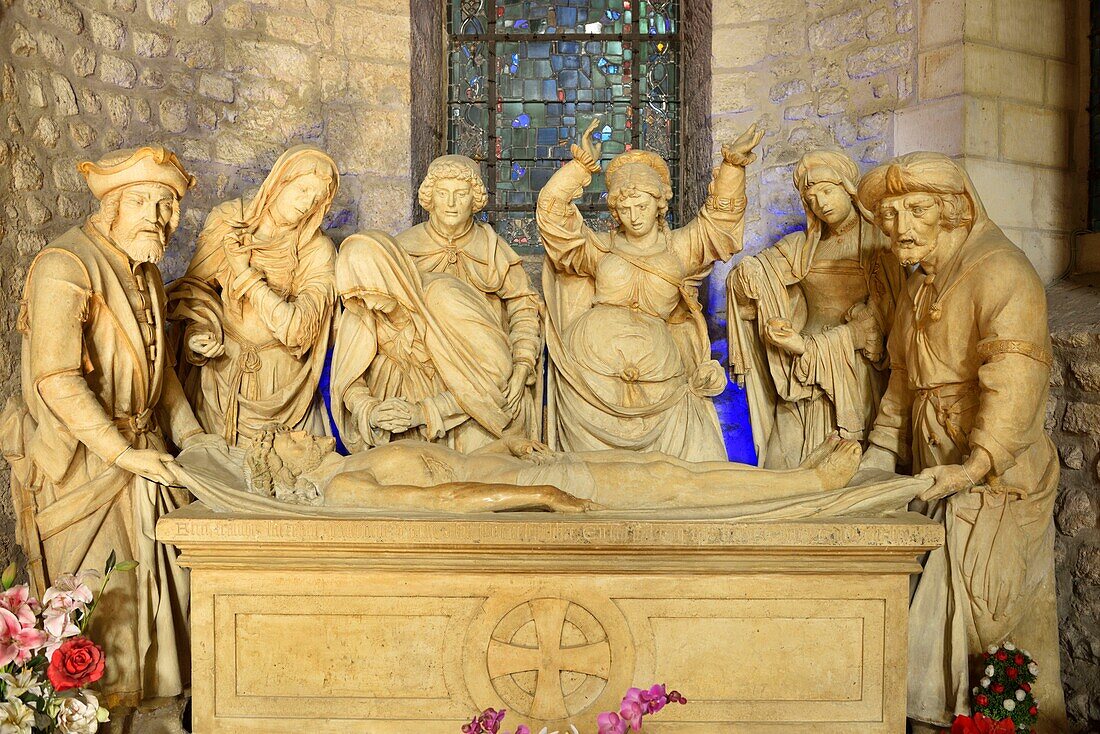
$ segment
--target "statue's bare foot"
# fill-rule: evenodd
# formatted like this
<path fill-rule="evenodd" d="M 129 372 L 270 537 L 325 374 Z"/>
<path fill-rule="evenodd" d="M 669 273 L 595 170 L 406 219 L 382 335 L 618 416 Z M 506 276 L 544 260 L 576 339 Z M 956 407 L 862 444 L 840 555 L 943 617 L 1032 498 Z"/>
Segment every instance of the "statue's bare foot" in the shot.
<path fill-rule="evenodd" d="M 812 469 L 821 481 L 823 489 L 837 489 L 846 486 L 858 470 L 862 453 L 858 441 L 837 438 L 834 442 L 830 439 L 832 451 Z"/>
<path fill-rule="evenodd" d="M 818 465 L 835 451 L 841 440 L 840 436 L 835 433 L 828 437 L 821 443 L 800 463 L 800 467 L 805 469 L 817 467 Z"/>

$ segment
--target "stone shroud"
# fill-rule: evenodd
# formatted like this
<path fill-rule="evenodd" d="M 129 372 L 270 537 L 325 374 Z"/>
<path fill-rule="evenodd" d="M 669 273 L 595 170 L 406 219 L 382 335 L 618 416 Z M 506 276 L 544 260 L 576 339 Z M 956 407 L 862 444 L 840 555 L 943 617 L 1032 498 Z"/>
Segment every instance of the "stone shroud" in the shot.
<path fill-rule="evenodd" d="M 508 725 L 564 726 L 564 711 L 579 725 L 591 725 L 600 710 L 615 710 L 627 686 L 664 682 L 695 699 L 690 706 L 668 708 L 645 726 L 656 733 L 709 734 L 737 723 L 741 732 L 788 732 L 794 722 L 816 721 L 815 732 L 895 732 L 904 729 L 908 580 L 921 553 L 942 543 L 943 528 L 915 514 L 888 519 L 758 523 L 588 520 L 582 517 L 516 515 L 492 518 L 393 518 L 344 521 L 264 518 L 217 514 L 193 505 L 160 522 L 158 538 L 178 546 L 192 572 L 194 732 L 344 732 L 353 724 L 377 732 L 451 733 L 484 706 L 509 708 Z M 561 641 L 557 648 L 539 650 L 538 638 Z M 540 682 L 532 667 L 550 672 Z"/>

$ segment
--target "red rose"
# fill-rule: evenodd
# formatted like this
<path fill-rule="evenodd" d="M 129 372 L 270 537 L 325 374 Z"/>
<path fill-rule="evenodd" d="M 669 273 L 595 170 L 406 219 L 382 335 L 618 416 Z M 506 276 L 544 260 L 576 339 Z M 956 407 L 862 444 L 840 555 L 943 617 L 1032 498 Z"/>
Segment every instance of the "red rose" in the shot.
<path fill-rule="evenodd" d="M 989 701 L 988 697 L 983 694 L 979 694 L 976 698 L 976 703 L 980 706 L 984 707 L 988 705 Z"/>
<path fill-rule="evenodd" d="M 1029 714 L 1032 716 L 1036 716 L 1038 712 L 1037 706 L 1031 706 L 1029 710 Z"/>
<path fill-rule="evenodd" d="M 1016 665 L 1024 665 L 1024 659 L 1022 654 L 1018 653 L 1014 656 L 1014 661 Z"/>
<path fill-rule="evenodd" d="M 995 656 L 997 660 L 1002 661 L 1006 661 L 1008 656 L 1006 650 L 1000 649 L 1002 650 L 998 650 Z"/>
<path fill-rule="evenodd" d="M 1006 674 L 1009 679 L 1015 680 L 1018 676 L 1018 672 L 1016 668 L 1010 667 L 1006 670 Z"/>
<path fill-rule="evenodd" d="M 1021 683 L 1020 687 L 1026 692 L 1030 693 L 1031 689 L 1031 687 L 1029 683 L 1025 682 Z"/>
<path fill-rule="evenodd" d="M 103 676 L 105 663 L 103 650 L 88 638 L 81 636 L 66 640 L 53 654 L 47 672 L 48 677 L 55 690 L 59 692 L 88 685 L 97 681 Z"/>
<path fill-rule="evenodd" d="M 991 688 L 993 692 L 998 694 L 1003 693 L 1005 689 L 1003 684 L 998 682 L 992 684 Z"/>

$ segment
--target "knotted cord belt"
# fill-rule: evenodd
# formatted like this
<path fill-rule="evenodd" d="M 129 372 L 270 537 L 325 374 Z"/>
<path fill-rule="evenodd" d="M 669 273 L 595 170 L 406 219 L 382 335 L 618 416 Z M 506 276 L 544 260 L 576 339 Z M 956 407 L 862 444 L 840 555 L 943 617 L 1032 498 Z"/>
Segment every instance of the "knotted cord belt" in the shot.
<path fill-rule="evenodd" d="M 225 335 L 239 345 L 240 351 L 233 363 L 228 379 L 229 395 L 226 407 L 224 437 L 230 446 L 235 446 L 239 434 L 238 427 L 241 391 L 245 376 L 254 374 L 259 371 L 262 365 L 260 353 L 280 345 L 278 341 L 273 339 L 258 345 L 246 338 L 226 323 L 222 325 Z M 249 395 L 243 397 L 256 400 L 255 386 L 250 384 Z"/>
<path fill-rule="evenodd" d="M 968 399 L 977 396 L 979 390 L 978 381 L 971 381 L 943 384 L 916 390 L 918 399 L 931 402 L 937 420 L 957 447 L 964 451 L 968 445 L 968 438 L 958 421 L 959 416 L 966 410 L 977 405 Z"/>

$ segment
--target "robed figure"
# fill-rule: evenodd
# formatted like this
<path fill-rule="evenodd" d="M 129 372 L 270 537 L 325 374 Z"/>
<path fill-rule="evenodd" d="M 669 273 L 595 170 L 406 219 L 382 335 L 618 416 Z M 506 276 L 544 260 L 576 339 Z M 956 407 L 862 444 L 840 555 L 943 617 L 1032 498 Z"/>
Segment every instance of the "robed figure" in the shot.
<path fill-rule="evenodd" d="M 989 219 L 968 175 L 957 163 L 942 154 L 921 152 L 904 155 L 867 173 L 859 186 L 859 197 L 889 237 L 902 264 L 918 266 L 901 295 L 889 344 L 891 377 L 870 437 L 864 465 L 888 469 L 904 463 L 936 483 L 920 495 L 929 516 L 946 524 L 946 544 L 927 558 L 910 609 L 908 714 L 918 726 L 949 727 L 955 714 L 968 714 L 972 686 L 982 687 L 982 670 L 971 668 L 988 647 L 1009 640 L 1030 652 L 1040 669 L 1033 691 L 1039 706 L 1038 734 L 1067 731 L 1060 673 L 1054 566 L 1053 507 L 1058 486 L 1059 459 L 1044 427 L 1052 359 L 1044 286 L 1024 253 Z"/>
<path fill-rule="evenodd" d="M 338 188 L 338 171 L 330 156 L 311 146 L 295 146 L 282 154 L 254 196 L 221 203 L 210 212 L 186 274 L 169 288 L 169 316 L 181 326 L 179 370 L 188 395 L 205 430 L 222 435 L 231 446 L 251 438 L 271 423 L 323 435 L 328 430 L 318 388 L 330 339 L 335 301 L 334 270 L 336 250 L 320 226 Z"/>
<path fill-rule="evenodd" d="M 538 193 L 537 225 L 548 256 L 543 277 L 547 311 L 546 336 L 551 362 L 547 392 L 548 413 L 547 440 L 553 448 L 566 451 L 591 451 L 611 448 L 660 452 L 691 461 L 724 460 L 727 454 L 712 397 L 721 393 L 727 382 L 720 364 L 711 358 L 709 338 L 697 288 L 717 261 L 726 261 L 743 247 L 745 166 L 756 158 L 752 150 L 762 136 L 754 127 L 723 149 L 724 159 L 714 176 L 704 208 L 682 228 L 670 229 L 666 216 L 672 193 L 668 166 L 656 153 L 633 150 L 615 157 L 607 166 L 608 207 L 616 222 L 611 232 L 596 232 L 588 226 L 574 201 L 600 169 L 600 146 L 592 142 L 595 121 L 572 149 L 573 159 L 562 166 Z"/>
<path fill-rule="evenodd" d="M 332 370 L 331 406 L 334 421 L 345 445 L 352 453 L 402 440 L 438 442 L 467 454 L 498 440 L 515 422 L 507 398 L 514 363 L 513 343 L 501 325 L 500 314 L 481 292 L 448 274 L 423 275 L 396 239 L 382 232 L 369 232 L 351 236 L 342 242 L 335 280 L 343 308 L 338 320 Z"/>
<path fill-rule="evenodd" d="M 60 574 L 102 570 L 109 556 L 139 562 L 133 573 L 116 573 L 100 599 L 88 634 L 105 647 L 108 663 L 98 690 L 106 693 L 104 706 L 135 705 L 143 698 L 180 695 L 190 680 L 188 577 L 177 561 L 177 551 L 154 540 L 157 519 L 188 502 L 189 492 L 178 487 L 168 443 L 187 448 L 204 438 L 171 365 L 165 332 L 165 293 L 156 264 L 179 220 L 179 200 L 194 182 L 174 154 L 158 146 L 114 152 L 95 163 L 82 163 L 79 168 L 100 204 L 99 212 L 54 240 L 37 255 L 28 270 L 17 327 L 22 336 L 21 394 L 10 401 L 2 418 L 2 451 L 12 467 L 11 479 L 19 542 L 28 557 L 31 583 L 39 597 Z"/>
<path fill-rule="evenodd" d="M 805 210 L 806 231 L 794 232 L 754 257 L 745 257 L 731 273 L 727 287 L 730 371 L 745 384 L 758 465 L 779 469 L 794 468 L 832 433 L 863 442 L 869 432 L 889 376 L 884 341 L 893 320 L 896 299 L 904 281 L 904 271 L 855 195 L 860 170 L 845 153 L 819 149 L 802 156 L 792 175 Z"/>

